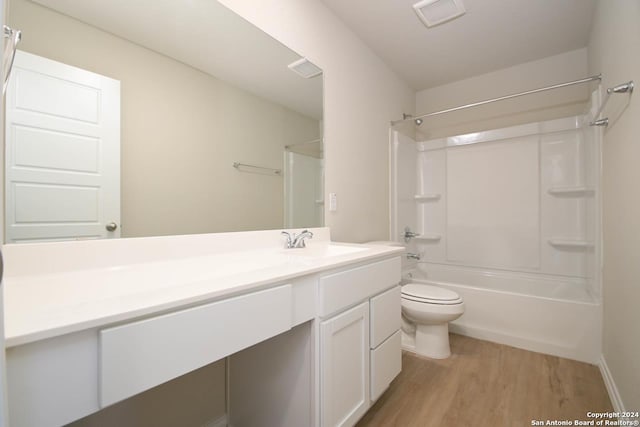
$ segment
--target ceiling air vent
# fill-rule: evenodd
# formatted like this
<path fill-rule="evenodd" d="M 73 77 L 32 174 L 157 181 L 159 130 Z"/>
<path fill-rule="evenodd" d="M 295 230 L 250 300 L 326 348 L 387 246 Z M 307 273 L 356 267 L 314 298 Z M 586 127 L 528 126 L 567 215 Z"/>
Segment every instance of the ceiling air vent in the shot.
<path fill-rule="evenodd" d="M 443 23 L 449 21 L 462 15 L 466 12 L 465 8 L 461 0 L 423 0 L 413 5 L 414 10 L 422 22 L 428 27 L 432 27 Z"/>
<path fill-rule="evenodd" d="M 307 59 L 306 58 L 302 58 L 288 65 L 288 68 L 305 78 L 311 78 L 316 76 L 322 74 L 322 69 L 321 69 Z"/>

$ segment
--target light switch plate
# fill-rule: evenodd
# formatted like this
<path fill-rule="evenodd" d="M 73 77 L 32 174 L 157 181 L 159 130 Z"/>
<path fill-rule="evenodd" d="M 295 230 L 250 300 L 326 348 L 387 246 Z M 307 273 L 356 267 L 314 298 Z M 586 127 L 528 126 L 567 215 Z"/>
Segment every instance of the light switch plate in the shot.
<path fill-rule="evenodd" d="M 337 211 L 337 194 L 335 193 L 330 193 L 329 196 L 329 210 L 330 212 L 334 212 Z"/>

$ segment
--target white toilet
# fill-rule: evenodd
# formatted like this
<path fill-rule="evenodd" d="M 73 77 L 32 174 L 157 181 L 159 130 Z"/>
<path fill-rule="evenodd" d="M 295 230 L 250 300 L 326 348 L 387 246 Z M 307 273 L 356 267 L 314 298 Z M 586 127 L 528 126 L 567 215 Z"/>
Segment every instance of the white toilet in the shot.
<path fill-rule="evenodd" d="M 464 303 L 462 299 L 456 292 L 435 286 L 425 284 L 409 283 L 402 286 L 401 291 L 401 301 L 403 321 L 402 331 L 403 347 L 420 355 L 436 359 L 442 359 L 447 358 L 451 355 L 448 332 L 448 322 L 455 320 L 464 313 Z"/>
<path fill-rule="evenodd" d="M 460 317 L 464 312 L 464 303 L 461 297 L 454 291 L 431 285 L 415 283 L 407 283 L 401 287 L 402 327 L 402 345 L 403 349 L 428 357 L 436 359 L 448 358 L 451 354 L 448 333 L 448 323 Z M 390 241 L 375 241 L 367 243 L 373 245 L 396 246 L 405 246 L 399 243 Z M 403 271 L 406 266 L 405 260 L 403 260 Z"/>

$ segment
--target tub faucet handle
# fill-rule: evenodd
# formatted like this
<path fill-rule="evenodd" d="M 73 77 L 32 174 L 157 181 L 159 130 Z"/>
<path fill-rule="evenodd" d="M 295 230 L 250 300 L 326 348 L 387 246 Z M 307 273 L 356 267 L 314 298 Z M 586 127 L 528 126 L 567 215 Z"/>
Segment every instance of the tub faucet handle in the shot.
<path fill-rule="evenodd" d="M 417 253 L 406 253 L 406 257 L 407 259 L 411 259 L 419 261 L 421 260 L 421 254 Z"/>
<path fill-rule="evenodd" d="M 404 235 L 403 235 L 405 243 L 409 243 L 410 239 L 413 238 L 420 236 L 420 234 L 411 231 L 411 230 L 409 226 L 406 226 L 404 230 Z"/>

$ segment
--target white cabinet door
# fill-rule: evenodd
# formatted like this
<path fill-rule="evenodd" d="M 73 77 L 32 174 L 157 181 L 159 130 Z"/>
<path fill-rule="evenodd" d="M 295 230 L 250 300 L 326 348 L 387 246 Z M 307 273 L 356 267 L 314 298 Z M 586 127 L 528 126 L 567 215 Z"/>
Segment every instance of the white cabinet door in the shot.
<path fill-rule="evenodd" d="M 320 365 L 321 373 L 321 425 L 325 427 L 332 426 L 353 426 L 369 407 L 369 305 L 368 301 L 321 323 Z"/>
<path fill-rule="evenodd" d="M 6 218 L 6 242 L 35 241 L 120 237 L 120 82 L 94 73 L 24 52 L 17 51 L 6 98 Z M 112 222 L 117 228 L 107 227 Z"/>

